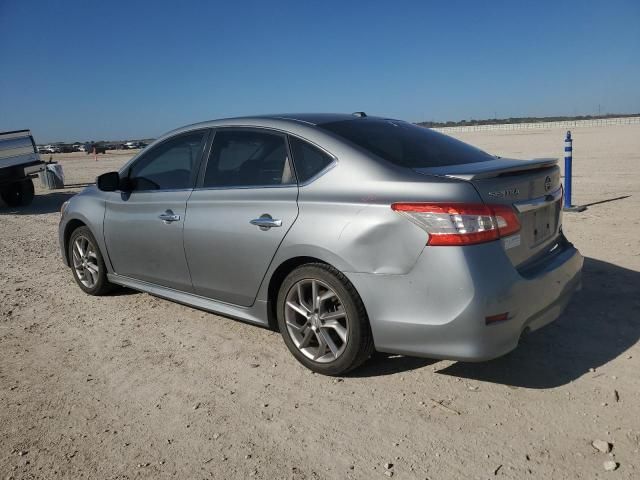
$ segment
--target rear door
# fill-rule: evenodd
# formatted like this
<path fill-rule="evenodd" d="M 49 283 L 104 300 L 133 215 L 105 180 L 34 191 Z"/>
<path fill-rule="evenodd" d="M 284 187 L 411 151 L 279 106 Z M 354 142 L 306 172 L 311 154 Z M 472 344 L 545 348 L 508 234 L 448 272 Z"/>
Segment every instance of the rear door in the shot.
<path fill-rule="evenodd" d="M 104 222 L 104 234 L 109 257 L 117 274 L 184 291 L 192 291 L 192 284 L 184 253 L 183 234 L 187 200 L 192 191 L 199 170 L 199 166 L 209 130 L 198 130 L 173 137 L 154 147 L 135 160 L 127 170 L 121 174 L 125 176 L 129 185 L 126 192 L 110 192 L 107 197 Z"/>
<path fill-rule="evenodd" d="M 232 128 L 220 128 L 214 135 L 209 157 L 198 184 L 188 202 L 185 226 L 185 250 L 195 293 L 219 301 L 248 307 L 253 303 L 263 278 L 279 245 L 298 215 L 297 197 L 298 187 L 294 176 L 286 137 L 282 134 L 262 129 Z"/>

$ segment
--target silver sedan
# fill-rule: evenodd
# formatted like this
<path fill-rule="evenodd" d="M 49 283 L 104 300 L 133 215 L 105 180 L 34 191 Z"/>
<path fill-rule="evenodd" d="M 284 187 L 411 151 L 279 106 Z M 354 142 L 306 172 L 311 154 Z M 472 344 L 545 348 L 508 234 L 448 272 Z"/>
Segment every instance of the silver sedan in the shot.
<path fill-rule="evenodd" d="M 397 120 L 370 117 L 360 114 L 305 114 L 226 119 L 187 126 L 168 133 L 143 150 L 117 172 L 105 173 L 92 185 L 63 205 L 59 233 L 62 255 L 80 288 L 90 295 L 102 295 L 120 285 L 252 323 L 279 329 L 290 352 L 306 367 L 323 374 L 340 375 L 362 364 L 375 350 L 398 354 L 473 361 L 495 358 L 515 348 L 522 334 L 544 326 L 559 316 L 581 283 L 582 256 L 563 235 L 561 219 L 562 188 L 556 159 L 516 160 L 499 158 L 434 131 Z"/>

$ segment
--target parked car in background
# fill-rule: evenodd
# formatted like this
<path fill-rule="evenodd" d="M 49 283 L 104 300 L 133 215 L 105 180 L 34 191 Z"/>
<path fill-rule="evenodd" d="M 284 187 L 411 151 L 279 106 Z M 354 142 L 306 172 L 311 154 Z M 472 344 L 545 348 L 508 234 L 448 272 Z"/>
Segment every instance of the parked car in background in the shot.
<path fill-rule="evenodd" d="M 61 149 L 59 146 L 53 145 L 45 145 L 43 146 L 38 148 L 38 152 L 41 153 L 50 154 L 61 153 Z"/>
<path fill-rule="evenodd" d="M 20 130 L 18 131 L 0 132 L 0 198 L 8 205 L 12 207 L 28 205 L 32 202 L 34 195 L 33 177 L 45 169 L 45 164 L 41 160 L 30 130 Z"/>
<path fill-rule="evenodd" d="M 106 150 L 105 146 L 97 143 L 87 143 L 89 144 L 85 144 L 85 148 L 86 154 L 93 154 L 95 148 L 95 153 L 98 154 L 106 154 Z"/>
<path fill-rule="evenodd" d="M 123 149 L 138 149 L 142 148 L 146 145 L 141 142 L 134 141 L 125 142 L 122 146 Z"/>
<path fill-rule="evenodd" d="M 398 120 L 339 114 L 305 114 L 217 120 L 183 127 L 160 138 L 117 171 L 99 175 L 96 186 L 91 186 L 64 204 L 58 233 L 63 258 L 80 288 L 90 295 L 104 295 L 115 283 L 224 315 L 267 326 L 277 324 L 287 347 L 298 361 L 316 372 L 338 376 L 363 363 L 374 350 L 398 354 L 472 361 L 492 359 L 513 350 L 524 333 L 540 328 L 558 318 L 581 283 L 582 256 L 563 234 L 561 214 L 562 187 L 556 159 L 518 160 L 499 158 L 434 131 Z"/>

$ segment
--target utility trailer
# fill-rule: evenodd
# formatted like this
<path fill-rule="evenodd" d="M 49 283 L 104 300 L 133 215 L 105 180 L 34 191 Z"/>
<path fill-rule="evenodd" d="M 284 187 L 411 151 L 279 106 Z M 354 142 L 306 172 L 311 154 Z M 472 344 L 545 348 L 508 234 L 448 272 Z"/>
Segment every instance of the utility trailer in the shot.
<path fill-rule="evenodd" d="M 0 197 L 7 205 L 12 207 L 29 205 L 32 201 L 34 196 L 34 186 L 32 178 L 45 169 L 45 163 L 41 160 L 30 130 L 17 130 L 19 131 L 0 132 Z"/>

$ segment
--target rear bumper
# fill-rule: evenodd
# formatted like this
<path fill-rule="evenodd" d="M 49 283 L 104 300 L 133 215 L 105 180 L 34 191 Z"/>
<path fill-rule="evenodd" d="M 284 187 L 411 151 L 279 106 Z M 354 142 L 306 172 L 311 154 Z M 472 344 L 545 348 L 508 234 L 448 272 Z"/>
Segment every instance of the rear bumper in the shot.
<path fill-rule="evenodd" d="M 40 160 L 32 162 L 14 165 L 7 167 L 0 165 L 0 184 L 8 184 L 25 179 L 26 178 L 34 175 L 45 169 L 46 164 Z"/>
<path fill-rule="evenodd" d="M 563 238 L 554 253 L 526 271 L 519 271 L 512 266 L 499 242 L 463 247 L 426 247 L 411 273 L 404 275 L 383 275 L 346 273 L 360 294 L 367 309 L 377 350 L 390 353 L 469 361 L 483 361 L 503 355 L 516 347 L 523 332 L 536 330 L 558 318 L 570 300 L 573 293 L 581 287 L 581 274 L 583 258 L 576 248 Z M 486 325 L 485 317 L 507 313 L 508 320 Z"/>

